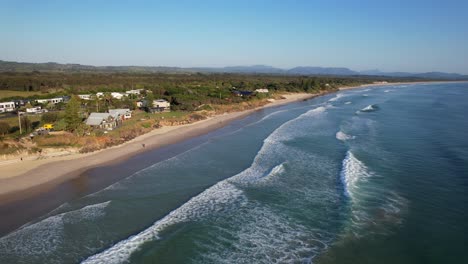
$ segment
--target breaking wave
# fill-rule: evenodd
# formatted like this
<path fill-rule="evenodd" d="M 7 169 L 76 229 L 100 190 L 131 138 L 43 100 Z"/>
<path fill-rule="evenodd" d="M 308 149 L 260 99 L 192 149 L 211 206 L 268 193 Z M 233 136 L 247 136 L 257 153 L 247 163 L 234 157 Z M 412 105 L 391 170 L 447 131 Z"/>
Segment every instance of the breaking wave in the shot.
<path fill-rule="evenodd" d="M 370 104 L 372 105 L 369 105 L 358 111 L 361 112 L 371 112 L 376 111 L 380 108 L 375 104 Z"/>
<path fill-rule="evenodd" d="M 371 234 L 388 234 L 393 226 L 401 224 L 402 218 L 402 214 L 405 213 L 408 207 L 408 201 L 393 191 L 386 188 L 371 180 L 373 178 L 378 178 L 363 162 L 356 158 L 352 152 L 348 151 L 345 158 L 342 163 L 341 179 L 344 187 L 344 193 L 350 200 L 350 207 L 351 213 L 350 224 L 345 228 L 346 232 L 346 236 L 360 237 Z"/>
<path fill-rule="evenodd" d="M 287 140 L 290 136 L 287 132 L 291 129 L 296 121 L 306 118 L 314 117 L 325 112 L 328 106 L 320 106 L 309 111 L 283 124 L 274 131 L 265 139 L 262 147 L 255 157 L 251 166 L 240 173 L 229 178 L 219 182 L 191 199 L 180 207 L 171 212 L 148 228 L 137 234 L 121 241 L 100 253 L 93 255 L 81 263 L 121 263 L 127 261 L 134 252 L 138 251 L 141 246 L 147 242 L 159 239 L 162 231 L 168 227 L 180 223 L 199 220 L 207 216 L 220 212 L 231 211 L 246 204 L 248 200 L 240 186 L 268 181 L 284 172 L 284 162 L 280 164 L 272 164 L 273 161 L 269 155 L 282 152 L 277 148 L 281 148 L 281 141 Z M 301 131 L 296 129 L 293 131 Z M 316 245 L 312 245 L 314 249 Z"/>
<path fill-rule="evenodd" d="M 105 208 L 110 204 L 110 200 L 106 202 L 87 206 L 77 210 L 66 212 L 48 217 L 41 221 L 32 224 L 26 225 L 15 231 L 1 238 L 0 239 L 0 255 L 6 259 L 13 259 L 19 262 L 24 261 L 28 263 L 36 261 L 36 258 L 40 258 L 44 256 L 49 256 L 49 263 L 61 263 L 61 259 L 56 259 L 54 253 L 61 248 L 65 238 L 64 232 L 67 225 L 88 221 L 92 222 L 96 219 L 105 215 Z"/>
<path fill-rule="evenodd" d="M 344 185 L 345 195 L 353 199 L 357 191 L 358 183 L 361 181 L 367 180 L 372 174 L 369 172 L 367 167 L 360 161 L 355 157 L 351 151 L 348 151 L 345 158 L 342 163 L 341 179 Z"/>
<path fill-rule="evenodd" d="M 336 134 L 336 139 L 343 141 L 345 141 L 355 139 L 355 136 L 352 136 L 345 133 L 341 131 L 338 131 Z"/>

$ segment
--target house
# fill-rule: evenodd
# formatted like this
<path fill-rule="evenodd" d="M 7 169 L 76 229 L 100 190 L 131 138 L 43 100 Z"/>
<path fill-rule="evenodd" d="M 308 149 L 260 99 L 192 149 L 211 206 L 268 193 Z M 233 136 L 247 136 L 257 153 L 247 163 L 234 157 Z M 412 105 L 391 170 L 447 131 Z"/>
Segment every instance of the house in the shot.
<path fill-rule="evenodd" d="M 31 102 L 31 100 L 27 99 L 21 99 L 17 100 L 14 100 L 15 106 L 15 108 L 18 108 L 26 106 L 27 104 Z"/>
<path fill-rule="evenodd" d="M 41 106 L 37 106 L 37 107 L 26 108 L 26 113 L 31 113 L 36 114 L 46 112 L 48 111 L 46 109 L 42 109 L 42 107 Z"/>
<path fill-rule="evenodd" d="M 150 110 L 152 112 L 169 112 L 170 110 L 170 102 L 167 101 L 163 99 L 156 99 L 158 100 L 153 100 L 153 102 L 152 106 Z"/>
<path fill-rule="evenodd" d="M 111 109 L 108 111 L 113 117 L 117 118 L 121 118 L 122 120 L 129 119 L 132 117 L 132 111 L 129 109 Z"/>
<path fill-rule="evenodd" d="M 96 94 L 96 98 L 97 96 L 99 98 L 104 96 L 104 92 L 97 92 Z"/>
<path fill-rule="evenodd" d="M 69 99 L 69 97 L 68 97 L 62 96 L 64 97 L 60 97 L 45 99 L 40 99 L 34 100 L 38 103 L 43 104 L 49 104 L 47 103 L 55 104 L 68 101 Z"/>
<path fill-rule="evenodd" d="M 132 94 L 135 95 L 140 95 L 144 89 L 134 89 L 136 90 L 132 90 L 126 91 L 127 96 L 128 95 Z"/>
<path fill-rule="evenodd" d="M 255 92 L 258 93 L 267 93 L 270 91 L 267 89 L 256 89 Z"/>
<path fill-rule="evenodd" d="M 15 110 L 15 102 L 11 101 L 12 102 L 4 102 L 0 103 L 0 113 L 5 112 L 11 112 Z"/>
<path fill-rule="evenodd" d="M 252 95 L 254 93 L 250 91 L 242 91 L 234 90 L 232 93 L 237 96 L 242 97 L 247 97 Z"/>
<path fill-rule="evenodd" d="M 90 94 L 82 94 L 77 96 L 79 97 L 79 98 L 83 100 L 92 100 L 92 95 Z"/>
<path fill-rule="evenodd" d="M 136 106 L 139 108 L 143 108 L 147 106 L 147 101 L 145 100 L 139 100 L 136 102 Z"/>
<path fill-rule="evenodd" d="M 113 116 L 109 113 L 91 113 L 87 119 L 86 121 L 86 125 L 88 125 L 96 129 L 111 130 L 115 128 L 119 125 L 120 125 L 121 120 L 118 119 Z"/>
<path fill-rule="evenodd" d="M 116 92 L 112 92 L 111 95 L 113 98 L 120 100 L 125 96 L 129 96 L 127 95 L 122 93 Z"/>

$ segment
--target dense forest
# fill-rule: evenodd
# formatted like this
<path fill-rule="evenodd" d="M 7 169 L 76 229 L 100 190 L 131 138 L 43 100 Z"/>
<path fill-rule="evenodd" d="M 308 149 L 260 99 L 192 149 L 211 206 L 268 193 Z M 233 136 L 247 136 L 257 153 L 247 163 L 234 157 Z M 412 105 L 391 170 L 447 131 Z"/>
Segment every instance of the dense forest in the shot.
<path fill-rule="evenodd" d="M 40 97 L 51 97 L 57 95 L 66 95 L 101 92 L 122 92 L 132 89 L 146 89 L 152 91 L 154 96 L 170 100 L 174 107 L 183 110 L 192 110 L 199 105 L 208 103 L 213 104 L 219 104 L 232 103 L 239 99 L 232 95 L 232 90 L 252 91 L 256 89 L 265 88 L 272 92 L 304 92 L 313 93 L 325 90 L 334 90 L 340 87 L 370 83 L 377 81 L 410 81 L 416 79 L 406 78 L 396 78 L 360 77 L 300 76 L 245 74 L 210 74 L 194 73 L 172 74 L 158 73 L 152 74 L 126 73 L 45 73 L 36 71 L 27 73 L 11 72 L 0 73 L 0 90 L 36 92 L 35 98 Z M 18 96 L 3 99 L 19 99 Z"/>

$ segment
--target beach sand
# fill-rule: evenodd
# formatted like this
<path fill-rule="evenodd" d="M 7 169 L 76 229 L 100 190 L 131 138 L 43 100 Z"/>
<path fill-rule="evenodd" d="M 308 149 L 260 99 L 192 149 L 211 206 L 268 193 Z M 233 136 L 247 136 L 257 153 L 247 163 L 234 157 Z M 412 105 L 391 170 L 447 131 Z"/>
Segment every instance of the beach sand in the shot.
<path fill-rule="evenodd" d="M 204 120 L 185 125 L 163 127 L 149 132 L 123 144 L 94 152 L 85 154 L 81 154 L 77 153 L 68 155 L 32 160 L 27 159 L 8 162 L 0 165 L 0 204 L 3 204 L 24 198 L 47 190 L 65 181 L 78 176 L 85 171 L 92 168 L 119 162 L 129 158 L 139 153 L 179 142 L 194 137 L 202 135 L 222 127 L 233 121 L 246 116 L 257 110 L 303 100 L 318 96 L 319 94 L 298 93 L 282 95 L 287 99 L 277 100 L 259 108 L 214 116 Z M 146 144 L 144 148 L 142 144 Z"/>

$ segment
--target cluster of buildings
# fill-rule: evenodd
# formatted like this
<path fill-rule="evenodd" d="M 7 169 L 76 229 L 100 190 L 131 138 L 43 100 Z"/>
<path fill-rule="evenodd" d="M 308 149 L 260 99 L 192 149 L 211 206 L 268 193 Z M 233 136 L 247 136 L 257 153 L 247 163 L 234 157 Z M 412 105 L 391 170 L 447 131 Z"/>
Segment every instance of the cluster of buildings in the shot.
<path fill-rule="evenodd" d="M 134 89 L 136 90 L 131 90 L 124 92 L 126 93 L 118 92 L 110 92 L 110 96 L 114 99 L 121 100 L 125 97 L 127 97 L 131 95 L 140 95 L 146 90 L 144 89 Z M 95 94 L 82 94 L 78 95 L 79 98 L 83 100 L 93 100 L 97 98 L 102 98 L 106 95 L 105 94 L 104 92 L 98 92 Z"/>
<path fill-rule="evenodd" d="M 32 103 L 34 102 L 40 104 L 52 104 L 65 103 L 69 101 L 71 97 L 67 96 L 60 96 L 62 97 L 58 97 L 46 99 L 24 99 L 14 100 L 6 102 L 0 102 L 0 113 L 9 112 L 13 112 L 17 110 L 18 108 L 26 106 L 28 103 Z"/>

